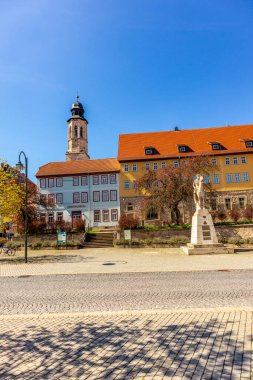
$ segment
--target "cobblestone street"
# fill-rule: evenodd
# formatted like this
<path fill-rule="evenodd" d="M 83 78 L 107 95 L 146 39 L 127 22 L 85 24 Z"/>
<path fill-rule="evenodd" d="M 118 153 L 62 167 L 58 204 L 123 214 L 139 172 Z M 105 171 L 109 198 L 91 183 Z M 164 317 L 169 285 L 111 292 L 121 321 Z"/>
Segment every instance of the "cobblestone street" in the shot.
<path fill-rule="evenodd" d="M 25 275 L 0 278 L 0 378 L 8 380 L 44 379 L 57 380 L 98 379 L 137 380 L 184 379 L 233 379 L 253 379 L 252 369 L 253 353 L 252 348 L 253 270 L 189 271 L 188 272 L 110 273 L 93 274 L 32 276 Z"/>

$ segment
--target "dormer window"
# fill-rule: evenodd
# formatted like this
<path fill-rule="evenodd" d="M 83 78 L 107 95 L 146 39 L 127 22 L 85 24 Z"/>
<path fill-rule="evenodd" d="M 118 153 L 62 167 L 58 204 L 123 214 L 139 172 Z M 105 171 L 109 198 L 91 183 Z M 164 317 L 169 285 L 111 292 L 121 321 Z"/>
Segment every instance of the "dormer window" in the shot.
<path fill-rule="evenodd" d="M 253 139 L 241 139 L 240 141 L 245 143 L 245 147 L 248 148 L 252 148 L 253 146 Z"/>
<path fill-rule="evenodd" d="M 188 146 L 184 144 L 180 144 L 182 145 L 177 145 L 178 149 L 179 152 L 182 153 L 186 152 L 190 150 Z"/>
<path fill-rule="evenodd" d="M 150 155 L 154 154 L 154 148 L 152 147 L 145 147 L 145 155 Z"/>
<path fill-rule="evenodd" d="M 212 150 L 219 150 L 223 148 L 224 149 L 224 147 L 222 147 L 220 143 L 216 141 L 214 142 L 208 142 L 208 144 L 212 146 Z"/>

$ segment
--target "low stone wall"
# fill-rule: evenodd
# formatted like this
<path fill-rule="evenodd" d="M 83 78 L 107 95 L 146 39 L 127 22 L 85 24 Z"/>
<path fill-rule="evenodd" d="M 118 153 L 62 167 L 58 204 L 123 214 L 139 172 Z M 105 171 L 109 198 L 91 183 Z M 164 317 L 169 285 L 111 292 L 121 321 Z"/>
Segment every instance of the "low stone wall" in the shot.
<path fill-rule="evenodd" d="M 134 240 L 157 239 L 157 238 L 164 239 L 168 239 L 172 237 L 183 237 L 190 238 L 191 234 L 191 229 L 184 228 L 180 229 L 174 228 L 176 229 L 172 229 L 150 230 L 132 230 L 132 239 Z M 214 226 L 218 237 L 226 237 L 224 238 L 236 237 L 244 239 L 251 237 L 253 237 L 253 224 L 246 224 L 242 225 L 232 225 Z M 122 231 L 119 238 L 124 239 L 124 234 Z"/>
<path fill-rule="evenodd" d="M 55 233 L 53 234 L 44 234 L 28 235 L 28 243 L 33 243 L 47 241 L 54 242 L 52 241 L 57 241 L 57 234 Z M 67 236 L 68 240 L 76 240 L 81 241 L 84 235 L 84 233 L 67 233 Z M 12 239 L 15 242 L 24 242 L 24 236 L 17 236 Z"/>

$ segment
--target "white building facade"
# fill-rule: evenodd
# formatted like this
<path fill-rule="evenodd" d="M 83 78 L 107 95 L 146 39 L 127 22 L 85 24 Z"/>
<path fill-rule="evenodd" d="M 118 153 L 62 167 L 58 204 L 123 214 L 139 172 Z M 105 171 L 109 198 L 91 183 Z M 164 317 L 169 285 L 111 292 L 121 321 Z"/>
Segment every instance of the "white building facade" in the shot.
<path fill-rule="evenodd" d="M 36 176 L 38 180 L 38 186 L 41 196 L 52 206 L 48 211 L 40 207 L 40 218 L 50 224 L 56 221 L 64 220 L 73 224 L 75 220 L 82 219 L 86 228 L 99 227 L 97 228 L 117 227 L 120 212 L 119 189 L 119 165 L 117 159 L 99 159 L 97 160 L 83 160 L 59 162 L 53 162 L 40 167 Z"/>

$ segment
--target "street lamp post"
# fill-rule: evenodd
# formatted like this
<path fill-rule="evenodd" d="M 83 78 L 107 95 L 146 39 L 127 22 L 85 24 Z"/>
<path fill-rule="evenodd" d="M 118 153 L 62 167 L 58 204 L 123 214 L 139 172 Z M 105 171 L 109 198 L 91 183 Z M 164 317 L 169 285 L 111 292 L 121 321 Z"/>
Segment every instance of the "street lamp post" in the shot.
<path fill-rule="evenodd" d="M 21 171 L 24 169 L 25 169 L 25 232 L 25 247 L 24 245 L 25 251 L 25 263 L 29 262 L 28 261 L 27 253 L 28 239 L 28 159 L 24 152 L 22 150 L 19 154 L 19 161 L 17 165 L 16 164 L 17 169 Z M 21 159 L 21 155 L 23 155 L 25 162 L 25 166 L 22 164 Z"/>

